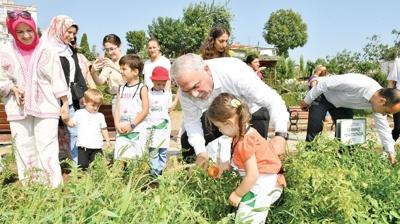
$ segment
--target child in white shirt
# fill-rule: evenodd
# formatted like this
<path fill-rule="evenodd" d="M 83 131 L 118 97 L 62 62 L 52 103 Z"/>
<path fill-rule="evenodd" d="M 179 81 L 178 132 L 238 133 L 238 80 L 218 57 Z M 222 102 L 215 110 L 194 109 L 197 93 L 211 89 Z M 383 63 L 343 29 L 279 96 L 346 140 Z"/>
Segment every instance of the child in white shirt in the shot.
<path fill-rule="evenodd" d="M 64 121 L 69 127 L 77 126 L 77 134 L 78 160 L 78 164 L 84 171 L 88 168 L 90 163 L 94 161 L 96 154 L 102 154 L 103 138 L 106 140 L 107 147 L 110 147 L 110 140 L 104 115 L 98 111 L 102 103 L 103 99 L 103 95 L 99 90 L 95 89 L 88 89 L 84 94 L 84 104 L 85 108 L 77 110 L 72 118 Z"/>
<path fill-rule="evenodd" d="M 167 150 L 169 147 L 170 142 L 171 124 L 168 109 L 172 102 L 172 96 L 171 92 L 165 89 L 166 84 L 169 79 L 169 73 L 167 69 L 161 66 L 158 66 L 153 69 L 151 79 L 154 85 L 149 91 L 149 114 L 147 118 L 148 126 L 148 141 L 150 145 L 149 151 L 151 159 L 150 161 L 151 173 L 153 176 L 157 176 L 161 175 L 166 166 L 167 156 Z"/>

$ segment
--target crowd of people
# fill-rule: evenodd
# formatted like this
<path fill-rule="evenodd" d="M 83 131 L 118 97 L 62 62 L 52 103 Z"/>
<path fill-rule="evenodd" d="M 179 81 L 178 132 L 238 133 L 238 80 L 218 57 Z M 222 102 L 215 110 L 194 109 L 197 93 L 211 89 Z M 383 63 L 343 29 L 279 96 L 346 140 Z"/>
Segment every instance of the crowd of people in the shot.
<path fill-rule="evenodd" d="M 229 48 L 229 31 L 221 25 L 212 29 L 197 54 L 190 53 L 178 57 L 171 66 L 170 60 L 161 54 L 159 40 L 152 38 L 147 42 L 148 60 L 144 61 L 138 55 L 121 53 L 121 39 L 116 34 L 108 34 L 103 39 L 104 54 L 91 62 L 77 52 L 76 37 L 79 27 L 71 17 L 63 15 L 55 16 L 40 39 L 36 25 L 29 12 L 16 10 L 7 12 L 6 24 L 13 41 L 2 44 L 0 51 L 0 89 L 12 135 L 15 140 L 15 155 L 19 179 L 24 183 L 34 181 L 53 187 L 60 186 L 63 182 L 60 160 L 69 158 L 85 171 L 97 155 L 101 155 L 104 147 L 112 148 L 104 115 L 98 111 L 104 100 L 102 92 L 96 89 L 96 85 L 106 84 L 112 97 L 112 110 L 116 131 L 113 159 L 127 161 L 148 154 L 150 159 L 150 174 L 155 179 L 161 175 L 166 166 L 168 148 L 170 144 L 171 126 L 170 113 L 180 101 L 183 113 L 181 144 L 183 160 L 188 163 L 195 162 L 202 170 L 209 167 L 209 150 L 217 148 L 221 158 L 218 176 L 233 168 L 244 178 L 228 198 L 232 206 L 238 207 L 237 216 L 250 217 L 257 223 L 266 219 L 269 210 L 255 211 L 254 207 L 268 207 L 279 198 L 286 183 L 282 173 L 282 160 L 285 154 L 289 116 L 285 102 L 277 92 L 263 81 L 259 60 L 255 55 L 247 57 L 245 62 L 231 56 Z M 362 74 L 329 75 L 325 66 L 318 66 L 309 80 L 309 91 L 300 104 L 302 108 L 309 110 L 308 124 L 306 141 L 312 141 L 322 129 L 322 123 L 328 111 L 334 121 L 345 118 L 353 119 L 353 109 L 372 109 L 378 134 L 392 164 L 396 164 L 394 144 L 400 133 L 400 90 L 397 89 L 400 77 L 400 62 L 398 61 L 389 78 L 389 88 L 384 88 L 374 80 Z M 395 126 L 391 134 L 385 114 L 394 114 Z M 174 98 L 171 91 L 172 80 L 179 86 Z M 61 149 L 66 148 L 67 156 L 59 156 Z M 270 123 L 274 133 L 268 136 Z"/>

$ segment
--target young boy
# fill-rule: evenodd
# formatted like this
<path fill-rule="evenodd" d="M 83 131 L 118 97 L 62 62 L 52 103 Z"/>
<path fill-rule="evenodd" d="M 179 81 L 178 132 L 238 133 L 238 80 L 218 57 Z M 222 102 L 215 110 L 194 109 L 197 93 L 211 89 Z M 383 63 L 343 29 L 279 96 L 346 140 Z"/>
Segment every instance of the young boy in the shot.
<path fill-rule="evenodd" d="M 90 163 L 94 160 L 97 154 L 102 154 L 103 138 L 106 140 L 107 147 L 110 147 L 110 140 L 104 115 L 98 111 L 102 103 L 103 99 L 103 95 L 99 90 L 95 89 L 88 89 L 84 94 L 84 104 L 85 108 L 77 110 L 72 118 L 64 121 L 68 127 L 72 127 L 77 126 L 77 136 L 78 158 L 78 164 L 84 171 L 88 168 Z"/>
<path fill-rule="evenodd" d="M 119 63 L 122 77 L 126 84 L 121 85 L 117 94 L 116 109 L 114 115 L 114 120 L 117 133 L 114 154 L 114 159 L 132 159 L 142 155 L 146 144 L 146 134 L 147 124 L 145 120 L 149 110 L 148 97 L 148 92 L 147 87 L 140 83 L 139 76 L 143 69 L 143 63 L 138 55 L 131 54 L 127 54 L 120 59 Z"/>
<path fill-rule="evenodd" d="M 149 125 L 148 134 L 150 145 L 149 151 L 151 159 L 150 163 L 151 169 L 151 174 L 154 176 L 158 176 L 162 174 L 162 172 L 166 166 L 167 152 L 170 142 L 171 125 L 168 110 L 172 102 L 172 95 L 170 91 L 165 90 L 166 83 L 169 79 L 169 73 L 167 69 L 160 66 L 158 66 L 153 69 L 151 79 L 154 85 L 149 92 L 149 99 L 150 111 L 147 120 Z"/>

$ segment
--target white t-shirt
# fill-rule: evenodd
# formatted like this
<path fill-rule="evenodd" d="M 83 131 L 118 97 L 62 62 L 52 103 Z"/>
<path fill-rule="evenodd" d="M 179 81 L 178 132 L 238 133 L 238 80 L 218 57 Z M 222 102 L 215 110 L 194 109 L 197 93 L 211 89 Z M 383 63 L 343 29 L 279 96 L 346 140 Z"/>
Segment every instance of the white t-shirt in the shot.
<path fill-rule="evenodd" d="M 76 124 L 77 130 L 77 146 L 95 149 L 101 149 L 103 146 L 103 137 L 100 129 L 107 127 L 105 120 L 105 118 L 103 114 L 99 112 L 93 113 L 88 112 L 86 109 L 78 109 L 75 113 L 72 119 Z"/>
<path fill-rule="evenodd" d="M 151 89 L 149 92 L 149 114 L 146 119 L 149 125 L 148 129 L 148 133 L 150 141 L 150 146 L 154 148 L 160 147 L 161 148 L 169 148 L 171 127 L 170 116 L 169 118 L 168 109 L 172 102 L 172 95 L 170 91 L 156 91 Z"/>
<path fill-rule="evenodd" d="M 165 68 L 169 71 L 171 66 L 171 64 L 170 60 L 163 56 L 160 56 L 159 58 L 154 61 L 152 61 L 149 59 L 145 61 L 144 66 L 143 72 L 144 74 L 144 83 L 150 90 L 153 86 L 153 83 L 151 79 L 153 69 L 158 66 L 161 66 Z"/>

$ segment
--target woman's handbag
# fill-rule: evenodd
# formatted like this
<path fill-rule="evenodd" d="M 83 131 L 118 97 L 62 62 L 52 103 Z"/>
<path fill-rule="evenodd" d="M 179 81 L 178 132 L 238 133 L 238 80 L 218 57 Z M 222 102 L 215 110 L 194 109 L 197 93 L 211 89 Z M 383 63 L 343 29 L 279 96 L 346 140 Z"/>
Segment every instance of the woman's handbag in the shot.
<path fill-rule="evenodd" d="M 71 82 L 70 85 L 72 97 L 73 100 L 79 100 L 84 96 L 84 92 L 88 89 L 86 85 L 83 85 L 75 82 Z"/>

